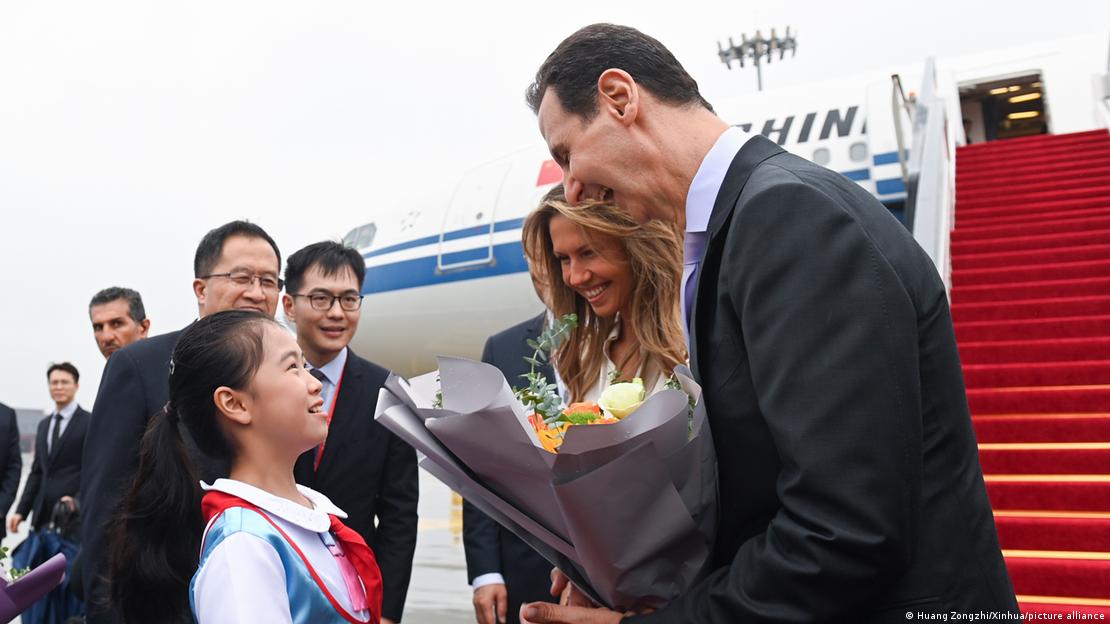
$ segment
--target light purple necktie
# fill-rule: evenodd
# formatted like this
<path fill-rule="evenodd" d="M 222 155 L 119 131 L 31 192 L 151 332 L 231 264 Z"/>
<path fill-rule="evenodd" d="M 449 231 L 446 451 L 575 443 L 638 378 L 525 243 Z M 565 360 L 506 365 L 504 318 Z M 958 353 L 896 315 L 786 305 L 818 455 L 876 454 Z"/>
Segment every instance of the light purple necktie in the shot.
<path fill-rule="evenodd" d="M 682 306 L 684 317 L 684 327 L 688 346 L 690 341 L 690 330 L 692 323 L 692 317 L 693 301 L 696 288 L 698 267 L 704 255 L 708 236 L 706 232 L 686 231 L 684 245 L 684 262 L 682 300 Z"/>

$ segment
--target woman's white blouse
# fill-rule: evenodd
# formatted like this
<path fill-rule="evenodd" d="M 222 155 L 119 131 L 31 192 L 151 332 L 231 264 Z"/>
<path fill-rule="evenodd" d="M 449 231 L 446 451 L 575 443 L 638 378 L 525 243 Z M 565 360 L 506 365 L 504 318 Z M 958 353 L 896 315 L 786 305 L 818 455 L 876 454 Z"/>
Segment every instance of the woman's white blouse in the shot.
<path fill-rule="evenodd" d="M 618 315 L 608 337 L 607 337 L 603 347 L 604 357 L 598 379 L 584 394 L 582 401 L 597 403 L 602 393 L 610 385 L 610 380 L 618 367 L 612 360 L 610 353 L 613 343 L 620 337 L 621 321 Z M 655 380 L 643 379 L 645 386 L 645 397 L 649 397 L 665 388 L 669 375 L 659 374 Z M 643 378 L 643 363 L 635 375 Z"/>

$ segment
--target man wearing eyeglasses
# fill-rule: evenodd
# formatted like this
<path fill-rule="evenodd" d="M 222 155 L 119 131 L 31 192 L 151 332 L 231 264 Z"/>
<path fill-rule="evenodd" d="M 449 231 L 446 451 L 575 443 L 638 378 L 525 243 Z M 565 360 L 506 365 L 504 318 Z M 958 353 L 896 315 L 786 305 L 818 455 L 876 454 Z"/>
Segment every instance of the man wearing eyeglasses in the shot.
<path fill-rule="evenodd" d="M 365 261 L 356 250 L 331 241 L 308 245 L 289 257 L 285 274 L 287 291 L 281 300 L 286 318 L 295 324 L 298 341 L 312 374 L 323 383 L 322 397 L 328 414 L 329 430 L 325 443 L 299 457 L 294 470 L 297 482 L 323 493 L 348 514 L 347 525 L 357 531 L 374 551 L 383 579 L 382 623 L 400 622 L 410 577 L 417 533 L 418 478 L 415 451 L 373 419 L 378 393 L 389 371 L 354 354 L 348 346 L 357 331 L 362 303 L 361 288 L 365 275 Z"/>
<path fill-rule="evenodd" d="M 78 561 L 90 623 L 119 621 L 108 605 L 105 577 L 108 567 L 108 528 L 120 495 L 128 489 L 137 467 L 138 447 L 150 417 L 164 408 L 168 398 L 169 364 L 180 330 L 136 342 L 114 353 L 104 370 L 84 448 L 80 495 L 82 510 L 82 549 Z M 251 309 L 273 316 L 281 290 L 279 249 L 272 239 L 260 226 L 244 221 L 232 221 L 208 232 L 199 243 L 194 258 L 194 278 L 192 284 L 200 317 L 231 309 Z M 227 475 L 228 465 L 203 456 L 188 439 L 190 453 L 202 479 L 208 482 Z"/>

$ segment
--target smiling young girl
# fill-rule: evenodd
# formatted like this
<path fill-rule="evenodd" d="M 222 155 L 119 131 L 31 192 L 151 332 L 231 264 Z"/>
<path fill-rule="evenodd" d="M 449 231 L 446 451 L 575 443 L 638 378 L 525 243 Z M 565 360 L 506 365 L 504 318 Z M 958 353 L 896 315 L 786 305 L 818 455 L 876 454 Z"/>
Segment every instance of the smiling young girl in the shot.
<path fill-rule="evenodd" d="M 112 538 L 111 593 L 114 608 L 128 622 L 272 623 L 379 622 L 382 579 L 373 555 L 362 539 L 338 520 L 347 516 L 323 495 L 294 483 L 293 466 L 300 454 L 320 444 L 327 435 L 327 423 L 320 396 L 321 384 L 305 370 L 302 353 L 291 335 L 270 318 L 255 312 L 227 311 L 204 317 L 183 332 L 173 353 L 167 408 L 152 419 L 141 444 L 138 475 L 122 504 Z M 186 444 L 186 436 L 206 455 L 231 460 L 230 478 L 198 486 Z"/>

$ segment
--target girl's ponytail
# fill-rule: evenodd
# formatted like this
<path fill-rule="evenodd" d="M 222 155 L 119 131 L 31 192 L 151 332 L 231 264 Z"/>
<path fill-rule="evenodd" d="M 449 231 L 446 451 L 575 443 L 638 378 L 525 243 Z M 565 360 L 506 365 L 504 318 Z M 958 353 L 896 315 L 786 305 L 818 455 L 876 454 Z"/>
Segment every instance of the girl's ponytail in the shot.
<path fill-rule="evenodd" d="M 199 542 L 203 528 L 198 480 L 180 431 L 180 419 L 171 402 L 151 419 L 141 442 L 137 474 L 111 528 L 110 549 L 110 597 L 125 622 L 192 622 L 189 616 L 188 586 L 198 563 Z"/>

